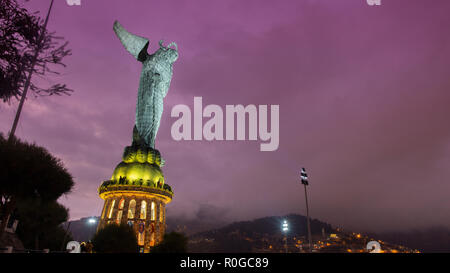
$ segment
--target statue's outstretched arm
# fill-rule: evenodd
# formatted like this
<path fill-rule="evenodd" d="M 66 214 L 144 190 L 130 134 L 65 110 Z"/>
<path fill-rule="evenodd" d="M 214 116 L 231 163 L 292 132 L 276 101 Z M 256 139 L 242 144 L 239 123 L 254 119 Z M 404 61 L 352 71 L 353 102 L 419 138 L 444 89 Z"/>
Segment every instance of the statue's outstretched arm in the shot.
<path fill-rule="evenodd" d="M 118 21 L 115 21 L 113 27 L 114 32 L 121 42 L 127 51 L 133 55 L 137 60 L 143 62 L 146 58 L 148 54 L 147 50 L 149 43 L 148 39 L 132 34 L 125 30 Z"/>

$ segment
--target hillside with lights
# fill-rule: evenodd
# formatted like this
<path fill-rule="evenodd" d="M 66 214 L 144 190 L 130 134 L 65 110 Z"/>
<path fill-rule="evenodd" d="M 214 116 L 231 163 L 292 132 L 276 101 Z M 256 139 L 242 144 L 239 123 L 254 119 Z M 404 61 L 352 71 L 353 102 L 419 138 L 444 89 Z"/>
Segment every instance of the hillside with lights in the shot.
<path fill-rule="evenodd" d="M 214 252 L 221 253 L 225 252 L 242 253 L 250 252 L 257 253 L 305 253 L 309 252 L 309 244 L 307 239 L 306 216 L 292 214 L 284 217 L 277 217 L 277 216 L 261 218 L 250 221 L 236 222 L 221 228 L 195 234 L 189 237 L 189 252 Z M 403 246 L 389 243 L 378 239 L 373 236 L 347 231 L 340 228 L 334 228 L 329 224 L 320 221 L 316 219 L 312 219 L 311 223 L 312 241 L 312 252 L 321 253 L 368 253 L 367 244 L 372 241 L 377 241 L 380 247 L 378 253 L 413 253 L 420 251 Z M 283 224 L 285 220 L 288 224 L 288 230 L 283 233 Z"/>

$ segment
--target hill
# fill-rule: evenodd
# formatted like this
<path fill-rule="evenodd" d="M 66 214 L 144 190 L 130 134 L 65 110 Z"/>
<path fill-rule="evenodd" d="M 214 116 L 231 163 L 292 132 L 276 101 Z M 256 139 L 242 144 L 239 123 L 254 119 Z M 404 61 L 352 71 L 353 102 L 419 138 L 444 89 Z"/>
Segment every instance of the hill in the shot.
<path fill-rule="evenodd" d="M 306 217 L 301 215 L 291 214 L 283 217 L 276 216 L 260 218 L 250 221 L 243 221 L 230 224 L 220 228 L 195 234 L 189 237 L 190 241 L 188 247 L 190 252 L 266 252 L 274 252 L 283 251 L 283 241 L 284 235 L 281 230 L 283 220 L 287 220 L 289 227 L 287 235 L 289 239 L 288 246 L 292 251 L 298 252 L 300 248 L 305 241 L 307 234 Z M 327 234 L 336 232 L 330 224 L 315 219 L 311 219 L 311 227 L 312 237 L 316 240 L 327 237 Z"/>

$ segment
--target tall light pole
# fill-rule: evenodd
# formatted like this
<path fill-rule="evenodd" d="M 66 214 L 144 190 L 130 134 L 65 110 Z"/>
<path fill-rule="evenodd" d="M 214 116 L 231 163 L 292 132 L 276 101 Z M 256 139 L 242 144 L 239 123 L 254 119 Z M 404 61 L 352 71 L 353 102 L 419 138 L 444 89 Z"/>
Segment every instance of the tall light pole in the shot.
<path fill-rule="evenodd" d="M 287 234 L 288 230 L 289 230 L 287 221 L 285 220 L 284 219 L 282 226 L 282 230 L 284 234 L 284 242 L 285 252 L 288 253 L 287 240 Z"/>
<path fill-rule="evenodd" d="M 309 246 L 309 251 L 312 252 L 312 245 L 311 230 L 310 225 L 309 208 L 307 194 L 307 190 L 306 186 L 309 185 L 308 178 L 305 168 L 302 168 L 301 171 L 301 182 L 304 186 L 305 198 L 306 203 L 307 219 L 307 227 Z"/>
<path fill-rule="evenodd" d="M 16 112 L 15 118 L 9 135 L 8 140 L 12 140 L 15 134 L 15 133 L 20 116 L 22 109 L 31 81 L 31 77 L 33 73 L 35 64 L 36 64 L 37 60 L 39 54 L 42 49 L 44 36 L 46 31 L 46 27 L 49 19 L 50 12 L 51 12 L 54 0 L 51 0 L 50 6 L 40 35 L 37 42 L 37 47 L 33 57 L 31 65 L 28 74 L 24 87 L 17 111 Z"/>

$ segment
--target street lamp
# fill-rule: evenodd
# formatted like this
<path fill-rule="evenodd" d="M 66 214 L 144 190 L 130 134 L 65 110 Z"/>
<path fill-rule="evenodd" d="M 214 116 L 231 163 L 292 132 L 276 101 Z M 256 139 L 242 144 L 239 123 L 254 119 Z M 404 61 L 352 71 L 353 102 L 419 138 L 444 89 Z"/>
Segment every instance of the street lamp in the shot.
<path fill-rule="evenodd" d="M 284 234 L 284 240 L 285 252 L 288 253 L 287 240 L 287 233 L 289 229 L 288 227 L 288 223 L 287 220 L 284 220 L 282 226 L 282 230 Z"/>
<path fill-rule="evenodd" d="M 284 220 L 282 227 L 283 232 L 285 232 L 285 234 L 288 230 L 288 224 L 286 220 Z"/>
<path fill-rule="evenodd" d="M 301 171 L 301 182 L 304 186 L 305 197 L 307 214 L 307 227 L 308 235 L 309 247 L 309 251 L 312 252 L 312 247 L 311 230 L 310 225 L 309 208 L 308 204 L 307 191 L 306 186 L 309 185 L 308 178 L 305 168 L 302 168 Z"/>
<path fill-rule="evenodd" d="M 87 224 L 90 226 L 92 226 L 92 229 L 90 231 L 91 235 L 90 233 L 89 239 L 90 239 L 94 236 L 96 223 L 97 223 L 97 219 L 95 217 L 91 217 L 87 220 Z"/>

